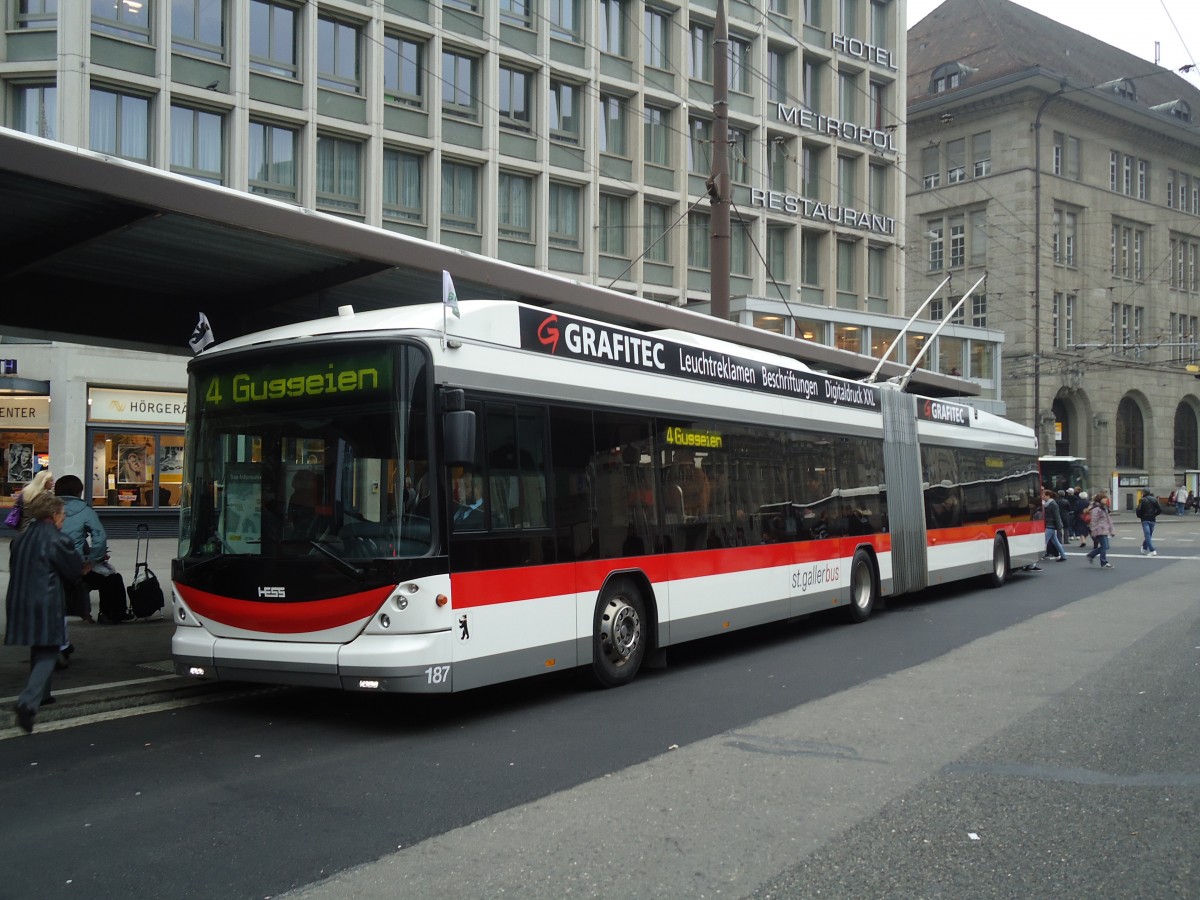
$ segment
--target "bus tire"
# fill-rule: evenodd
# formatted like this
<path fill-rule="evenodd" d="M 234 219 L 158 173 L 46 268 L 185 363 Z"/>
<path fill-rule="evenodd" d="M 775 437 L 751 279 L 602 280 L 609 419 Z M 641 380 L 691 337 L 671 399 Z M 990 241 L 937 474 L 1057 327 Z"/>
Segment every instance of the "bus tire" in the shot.
<path fill-rule="evenodd" d="M 989 576 L 989 583 L 994 588 L 998 588 L 1007 583 L 1011 574 L 1011 563 L 1006 542 L 1003 536 L 999 534 L 994 538 L 992 561 L 992 566 Z"/>
<path fill-rule="evenodd" d="M 851 565 L 850 582 L 850 603 L 846 611 L 849 621 L 853 623 L 865 622 L 871 615 L 878 599 L 879 589 L 874 565 L 871 556 L 865 549 L 859 548 L 855 552 Z"/>
<path fill-rule="evenodd" d="M 648 624 L 645 611 L 645 602 L 637 585 L 630 578 L 616 578 L 608 584 L 598 599 L 594 617 L 593 657 L 590 671 L 592 678 L 598 686 L 608 688 L 621 686 L 633 680 L 639 669 L 645 656 L 648 639 Z"/>

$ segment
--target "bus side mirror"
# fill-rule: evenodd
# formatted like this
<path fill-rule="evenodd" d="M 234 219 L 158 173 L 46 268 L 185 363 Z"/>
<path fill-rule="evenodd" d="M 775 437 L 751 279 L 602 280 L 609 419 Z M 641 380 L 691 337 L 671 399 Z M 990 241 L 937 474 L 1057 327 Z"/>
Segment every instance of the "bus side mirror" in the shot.
<path fill-rule="evenodd" d="M 445 463 L 452 466 L 461 465 L 466 466 L 474 464 L 476 424 L 475 412 L 471 410 L 453 410 L 443 414 L 443 440 L 445 452 Z"/>

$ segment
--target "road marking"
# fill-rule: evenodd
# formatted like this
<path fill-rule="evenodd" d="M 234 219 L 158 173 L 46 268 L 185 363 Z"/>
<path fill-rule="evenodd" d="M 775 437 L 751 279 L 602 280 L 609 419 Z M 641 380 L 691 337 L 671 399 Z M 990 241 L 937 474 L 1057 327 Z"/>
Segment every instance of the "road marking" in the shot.
<path fill-rule="evenodd" d="M 151 683 L 180 678 L 180 676 L 170 675 L 151 676 L 143 678 L 70 688 L 56 689 L 53 692 L 55 696 L 81 694 L 98 690 L 106 690 Z M 9 697 L 0 698 L 0 705 L 6 705 L 17 702 L 17 695 Z"/>

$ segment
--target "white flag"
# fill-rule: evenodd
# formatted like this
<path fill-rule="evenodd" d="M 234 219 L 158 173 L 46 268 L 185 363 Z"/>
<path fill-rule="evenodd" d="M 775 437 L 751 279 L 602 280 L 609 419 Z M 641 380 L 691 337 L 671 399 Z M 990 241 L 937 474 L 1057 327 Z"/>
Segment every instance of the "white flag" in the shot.
<path fill-rule="evenodd" d="M 443 304 L 451 309 L 456 317 L 460 318 L 461 316 L 459 309 L 457 296 L 451 275 L 447 270 L 443 270 Z"/>
<path fill-rule="evenodd" d="M 189 339 L 188 344 L 194 353 L 199 353 L 207 347 L 215 342 L 211 327 L 205 314 L 201 311 L 198 323 Z"/>

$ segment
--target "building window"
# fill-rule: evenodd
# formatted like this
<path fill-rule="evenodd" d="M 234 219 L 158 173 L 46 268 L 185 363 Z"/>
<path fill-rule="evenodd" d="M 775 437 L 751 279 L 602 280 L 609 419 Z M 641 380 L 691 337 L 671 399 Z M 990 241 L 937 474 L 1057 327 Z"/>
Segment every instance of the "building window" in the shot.
<path fill-rule="evenodd" d="M 859 120 L 858 109 L 858 96 L 859 92 L 857 75 L 853 73 L 842 72 L 838 74 L 839 96 L 839 113 L 843 122 L 855 122 Z"/>
<path fill-rule="evenodd" d="M 477 119 L 478 113 L 477 102 L 478 90 L 476 70 L 478 61 L 474 57 L 454 51 L 445 50 L 442 55 L 442 106 L 444 114 L 472 120 Z"/>
<path fill-rule="evenodd" d="M 966 258 L 966 227 L 964 218 L 961 214 L 949 218 L 950 236 L 950 267 L 955 268 L 964 266 Z"/>
<path fill-rule="evenodd" d="M 837 160 L 838 166 L 838 180 L 839 202 L 845 208 L 855 208 L 857 204 L 857 158 L 839 155 Z"/>
<path fill-rule="evenodd" d="M 987 328 L 987 299 L 985 294 L 973 294 L 971 298 L 971 323 L 973 327 L 982 328 Z"/>
<path fill-rule="evenodd" d="M 670 45 L 670 30 L 671 14 L 667 11 L 647 6 L 644 13 L 644 62 L 646 66 L 663 70 L 671 70 Z"/>
<path fill-rule="evenodd" d="M 425 107 L 425 44 L 410 38 L 389 34 L 384 36 L 384 78 L 385 98 L 388 102 L 402 104 L 421 109 Z"/>
<path fill-rule="evenodd" d="M 150 160 L 150 102 L 148 98 L 96 88 L 90 91 L 90 136 L 89 149 L 114 156 L 148 164 Z"/>
<path fill-rule="evenodd" d="M 885 115 L 890 106 L 887 99 L 888 91 L 888 85 L 879 82 L 871 81 L 869 87 L 869 113 L 868 122 L 877 130 L 886 129 Z"/>
<path fill-rule="evenodd" d="M 728 45 L 728 87 L 732 91 L 744 94 L 750 94 L 752 87 L 751 47 L 750 42 L 731 36 Z"/>
<path fill-rule="evenodd" d="M 500 124 L 504 127 L 525 132 L 530 131 L 532 126 L 531 114 L 532 106 L 532 74 L 523 70 L 500 66 L 498 75 L 499 79 L 499 107 L 498 111 Z"/>
<path fill-rule="evenodd" d="M 58 0 L 22 0 L 16 5 L 15 24 L 17 29 L 32 29 L 53 28 L 57 25 Z"/>
<path fill-rule="evenodd" d="M 1133 195 L 1134 191 L 1134 182 L 1133 178 L 1134 164 L 1134 157 L 1124 154 L 1122 166 L 1122 179 L 1123 193 L 1127 195 Z"/>
<path fill-rule="evenodd" d="M 922 186 L 925 190 L 936 188 L 940 185 L 940 163 L 939 148 L 936 144 L 922 149 L 921 157 L 922 163 Z"/>
<path fill-rule="evenodd" d="M 944 267 L 944 237 L 943 222 L 940 218 L 931 221 L 926 232 L 926 238 L 929 242 L 929 248 L 928 255 L 930 272 L 942 271 Z"/>
<path fill-rule="evenodd" d="M 822 27 L 823 19 L 823 11 L 825 0 L 802 0 L 803 4 L 804 18 L 804 22 L 809 25 L 818 28 Z"/>
<path fill-rule="evenodd" d="M 775 103 L 790 103 L 790 97 L 788 77 L 788 64 L 789 54 L 785 51 L 770 49 L 767 54 L 768 76 L 768 101 Z"/>
<path fill-rule="evenodd" d="M 788 264 L 789 255 L 788 251 L 791 240 L 792 228 L 788 226 L 782 226 L 768 225 L 767 230 L 766 245 L 767 281 L 773 283 L 780 280 L 790 280 L 790 272 Z"/>
<path fill-rule="evenodd" d="M 248 175 L 250 193 L 264 195 L 293 201 L 297 200 L 296 131 L 286 127 L 251 121 L 249 126 Z"/>
<path fill-rule="evenodd" d="M 509 172 L 500 172 L 498 183 L 498 201 L 497 206 L 498 234 L 501 238 L 528 242 L 532 240 L 532 211 L 534 184 L 533 177 Z"/>
<path fill-rule="evenodd" d="M 21 132 L 52 140 L 56 140 L 57 104 L 57 95 L 56 86 L 51 84 L 17 85 L 13 87 L 13 109 L 11 126 Z"/>
<path fill-rule="evenodd" d="M 662 166 L 670 166 L 671 123 L 671 111 L 648 105 L 643 110 L 644 129 L 643 140 L 644 159 L 646 163 Z"/>
<path fill-rule="evenodd" d="M 318 84 L 323 87 L 353 93 L 361 93 L 359 28 L 342 21 L 319 16 L 317 27 L 317 54 Z"/>
<path fill-rule="evenodd" d="M 551 182 L 549 188 L 548 224 L 548 235 L 549 243 L 556 246 L 578 248 L 580 239 L 580 190 L 579 186 L 562 183 Z"/>
<path fill-rule="evenodd" d="M 207 0 L 173 0 L 171 17 L 172 45 L 174 50 L 211 59 L 225 59 L 224 3 Z"/>
<path fill-rule="evenodd" d="M 992 169 L 990 131 L 976 134 L 971 138 L 972 150 L 972 174 L 974 178 L 980 178 L 989 175 Z"/>
<path fill-rule="evenodd" d="M 707 175 L 711 173 L 712 127 L 711 121 L 692 117 L 689 121 L 689 158 L 688 163 L 690 172 Z"/>
<path fill-rule="evenodd" d="M 793 183 L 792 172 L 794 165 L 794 158 L 792 150 L 792 140 L 777 136 L 770 139 L 768 143 L 767 154 L 768 178 L 771 189 L 781 191 L 787 191 Z"/>
<path fill-rule="evenodd" d="M 268 0 L 250 0 L 250 37 L 249 62 L 252 70 L 295 79 L 299 77 L 298 60 L 297 10 L 293 7 Z"/>
<path fill-rule="evenodd" d="M 692 211 L 688 217 L 688 267 L 702 269 L 708 269 L 710 265 L 710 251 L 711 219 L 709 214 Z"/>
<path fill-rule="evenodd" d="M 627 156 L 627 129 L 626 112 L 627 102 L 625 98 L 611 95 L 600 95 L 600 123 L 599 148 L 602 153 L 623 157 Z"/>
<path fill-rule="evenodd" d="M 837 288 L 840 292 L 854 293 L 857 289 L 856 279 L 857 265 L 857 242 L 839 239 L 836 246 L 837 252 L 836 266 Z"/>
<path fill-rule="evenodd" d="M 602 52 L 625 58 L 629 57 L 629 28 L 627 14 L 628 0 L 600 0 L 599 9 L 600 48 Z"/>
<path fill-rule="evenodd" d="M 476 165 L 446 160 L 442 164 L 441 217 L 443 225 L 449 229 L 474 233 L 479 233 L 478 209 L 479 205 L 479 184 L 480 168 Z"/>
<path fill-rule="evenodd" d="M 92 0 L 92 31 L 144 43 L 150 43 L 150 11 L 152 4 L 138 1 L 112 2 L 108 0 Z"/>
<path fill-rule="evenodd" d="M 186 175 L 211 184 L 224 184 L 224 117 L 218 113 L 172 105 L 171 110 L 171 171 Z"/>
<path fill-rule="evenodd" d="M 550 81 L 550 132 L 552 140 L 578 145 L 580 138 L 580 114 L 579 103 L 582 94 L 579 86 L 568 82 L 558 81 Z"/>
<path fill-rule="evenodd" d="M 815 57 L 805 56 L 803 62 L 802 104 L 814 112 L 820 112 L 823 107 L 821 102 L 822 90 L 822 62 Z"/>
<path fill-rule="evenodd" d="M 729 127 L 728 132 L 728 171 L 731 181 L 740 184 L 748 184 L 751 176 L 749 155 L 751 151 L 751 139 L 747 132 L 737 128 Z"/>
<path fill-rule="evenodd" d="M 1109 189 L 1114 192 L 1118 191 L 1119 179 L 1120 154 L 1116 151 L 1110 151 L 1109 158 Z"/>
<path fill-rule="evenodd" d="M 385 148 L 383 152 L 383 216 L 388 219 L 416 222 L 424 222 L 424 158 L 418 154 L 393 148 Z"/>
<path fill-rule="evenodd" d="M 530 28 L 532 23 L 531 0 L 500 0 L 500 17 L 503 24 L 519 27 Z"/>
<path fill-rule="evenodd" d="M 710 25 L 699 23 L 693 23 L 690 30 L 691 43 L 689 77 L 694 80 L 712 83 L 713 49 L 713 30 Z"/>
<path fill-rule="evenodd" d="M 988 248 L 988 235 L 986 217 L 986 209 L 977 209 L 971 211 L 968 216 L 970 229 L 969 234 L 969 245 L 968 256 L 969 264 L 973 266 L 981 266 L 986 265 Z"/>
<path fill-rule="evenodd" d="M 965 137 L 947 142 L 947 184 L 960 183 L 966 179 L 965 155 L 966 149 L 966 142 Z"/>
<path fill-rule="evenodd" d="M 868 296 L 876 298 L 886 298 L 888 294 L 886 274 L 887 270 L 887 248 L 882 246 L 868 246 L 867 260 L 868 266 L 868 283 L 867 288 Z"/>
<path fill-rule="evenodd" d="M 822 244 L 825 234 L 808 229 L 802 229 L 801 236 L 801 280 L 804 285 L 819 287 L 823 284 L 822 276 L 826 268 L 822 251 Z"/>
<path fill-rule="evenodd" d="M 732 275 L 745 276 L 749 275 L 749 230 L 752 226 L 751 223 L 735 219 L 731 224 L 730 243 L 730 271 Z"/>
<path fill-rule="evenodd" d="M 1149 199 L 1149 161 L 1142 159 L 1138 159 L 1137 186 L 1137 195 L 1138 199 L 1145 200 Z"/>
<path fill-rule="evenodd" d="M 1118 406 L 1115 432 L 1116 440 L 1116 458 L 1115 462 L 1118 467 L 1144 468 L 1144 446 L 1143 417 L 1135 401 L 1129 397 L 1123 397 Z"/>
<path fill-rule="evenodd" d="M 316 202 L 318 207 L 338 211 L 359 211 L 362 206 L 361 171 L 361 158 L 362 144 L 358 141 L 326 135 L 318 135 L 316 149 Z"/>
<path fill-rule="evenodd" d="M 1055 208 L 1053 212 L 1053 229 L 1052 238 L 1053 258 L 1055 263 L 1072 267 L 1076 266 L 1075 255 L 1077 224 L 1077 213 L 1059 208 Z"/>
<path fill-rule="evenodd" d="M 581 37 L 580 26 L 581 21 L 580 10 L 580 0 L 546 0 L 547 12 L 553 37 L 572 42 L 578 43 Z"/>
<path fill-rule="evenodd" d="M 804 143 L 802 151 L 802 193 L 804 197 L 815 200 L 822 199 L 825 193 L 823 187 L 825 179 L 824 174 L 824 149 L 816 145 Z"/>
<path fill-rule="evenodd" d="M 672 226 L 671 208 L 664 204 L 645 202 L 643 209 L 644 238 L 643 242 L 644 258 L 649 262 L 668 263 L 670 258 L 670 242 L 667 237 Z"/>
<path fill-rule="evenodd" d="M 601 193 L 599 199 L 600 203 L 599 214 L 599 252 L 610 255 L 627 256 L 626 242 L 628 201 L 626 197 L 611 194 Z"/>
<path fill-rule="evenodd" d="M 1195 410 L 1186 403 L 1180 403 L 1176 409 L 1174 424 L 1174 464 L 1176 469 L 1196 469 L 1199 460 L 1197 443 L 1198 427 L 1198 422 Z"/>

